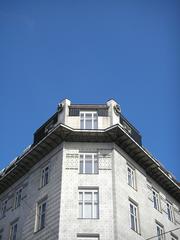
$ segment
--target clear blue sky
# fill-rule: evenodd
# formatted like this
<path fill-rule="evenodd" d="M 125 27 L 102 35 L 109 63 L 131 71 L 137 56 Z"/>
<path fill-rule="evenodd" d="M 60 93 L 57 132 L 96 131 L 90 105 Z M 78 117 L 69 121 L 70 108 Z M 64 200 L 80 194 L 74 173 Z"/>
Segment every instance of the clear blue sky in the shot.
<path fill-rule="evenodd" d="M 147 0 L 137 1 L 122 0 L 115 1 L 75 0 L 58 1 L 0 0 L 0 111 L 1 115 L 0 120 L 1 131 L 0 146 L 0 168 L 4 167 L 14 158 L 21 153 L 26 146 L 32 143 L 33 134 L 35 130 L 55 112 L 58 102 L 67 97 L 74 103 L 103 103 L 112 98 L 119 102 L 123 113 L 129 120 L 141 133 L 143 137 L 143 143 L 158 160 L 180 180 L 179 136 L 180 132 L 179 124 L 180 116 L 179 104 L 180 96 L 179 88 L 180 70 L 180 30 L 179 26 L 180 20 L 180 0 Z"/>

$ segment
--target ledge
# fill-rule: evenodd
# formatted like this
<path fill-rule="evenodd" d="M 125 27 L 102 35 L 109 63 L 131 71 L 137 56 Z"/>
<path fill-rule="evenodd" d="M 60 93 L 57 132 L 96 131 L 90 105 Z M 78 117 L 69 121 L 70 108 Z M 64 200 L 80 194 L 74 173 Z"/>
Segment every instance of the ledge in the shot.
<path fill-rule="evenodd" d="M 41 141 L 36 144 L 32 145 L 30 149 L 26 153 L 19 157 L 8 167 L 1 173 L 0 178 L 0 194 L 2 193 L 25 174 L 39 161 L 52 150 L 64 141 L 75 142 L 113 142 L 121 148 L 135 161 L 142 167 L 145 169 L 146 173 L 150 176 L 174 197 L 178 201 L 180 202 L 180 187 L 175 179 L 169 177 L 169 172 L 164 169 L 156 159 L 152 156 L 141 146 L 132 138 L 125 131 L 119 124 L 115 125 L 103 130 L 88 130 L 74 129 L 63 124 L 59 124 L 49 132 Z"/>

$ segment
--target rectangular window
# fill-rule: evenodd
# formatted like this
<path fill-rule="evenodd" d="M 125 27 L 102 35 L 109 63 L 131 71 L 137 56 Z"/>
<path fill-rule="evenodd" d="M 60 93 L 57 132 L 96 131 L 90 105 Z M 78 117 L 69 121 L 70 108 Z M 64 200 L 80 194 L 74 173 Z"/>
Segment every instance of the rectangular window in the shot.
<path fill-rule="evenodd" d="M 161 225 L 157 223 L 156 224 L 157 238 L 157 240 L 165 240 L 164 231 L 164 227 Z"/>
<path fill-rule="evenodd" d="M 17 222 L 13 222 L 15 223 L 11 224 L 10 231 L 10 236 L 9 240 L 17 240 L 17 236 L 18 224 Z"/>
<path fill-rule="evenodd" d="M 97 112 L 81 112 L 80 115 L 80 128 L 83 129 L 97 129 L 98 127 L 98 117 Z"/>
<path fill-rule="evenodd" d="M 21 202 L 22 196 L 22 188 L 21 188 L 17 190 L 15 194 L 15 198 L 14 207 L 15 208 L 19 207 Z"/>
<path fill-rule="evenodd" d="M 98 173 L 98 163 L 97 154 L 95 153 L 86 153 L 82 154 L 82 153 L 78 156 L 80 156 L 80 165 L 79 169 L 80 171 L 78 172 L 85 174 L 94 174 Z"/>
<path fill-rule="evenodd" d="M 46 214 L 47 200 L 45 200 L 43 201 L 39 203 L 38 203 L 37 207 L 36 220 L 36 231 L 38 231 L 44 228 L 45 226 L 46 218 Z"/>
<path fill-rule="evenodd" d="M 135 175 L 135 170 L 129 166 L 127 166 L 128 181 L 128 184 L 135 189 L 136 188 Z"/>
<path fill-rule="evenodd" d="M 3 201 L 2 204 L 1 211 L 2 217 L 5 217 L 7 208 L 7 204 L 8 200 L 7 199 Z"/>
<path fill-rule="evenodd" d="M 129 208 L 130 212 L 130 219 L 131 229 L 138 233 L 139 233 L 139 229 L 138 214 L 138 209 L 137 205 L 130 201 L 130 206 L 129 204 L 130 210 Z"/>
<path fill-rule="evenodd" d="M 171 204 L 168 202 L 166 203 L 167 207 L 167 211 L 168 219 L 173 222 L 173 209 L 172 204 Z"/>
<path fill-rule="evenodd" d="M 43 187 L 48 184 L 49 180 L 49 166 L 47 166 L 43 168 L 41 174 L 41 181 L 40 186 Z"/>
<path fill-rule="evenodd" d="M 159 211 L 160 211 L 160 207 L 159 198 L 159 194 L 154 190 L 152 191 L 153 195 L 153 200 L 154 208 L 158 210 Z"/>
<path fill-rule="evenodd" d="M 99 218 L 99 194 L 97 189 L 79 189 L 79 218 L 86 218 L 95 219 Z"/>

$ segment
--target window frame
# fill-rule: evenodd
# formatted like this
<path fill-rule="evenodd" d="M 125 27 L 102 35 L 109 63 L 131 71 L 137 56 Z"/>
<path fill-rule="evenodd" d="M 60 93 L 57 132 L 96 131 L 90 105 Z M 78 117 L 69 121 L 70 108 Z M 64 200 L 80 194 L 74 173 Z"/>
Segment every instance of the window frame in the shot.
<path fill-rule="evenodd" d="M 134 200 L 129 199 L 129 212 L 130 222 L 130 226 L 131 230 L 132 230 L 138 234 L 140 234 L 140 226 L 139 215 L 139 211 L 138 204 L 133 201 Z M 131 205 L 133 208 L 133 212 L 131 212 Z M 133 223 L 132 221 L 133 219 Z"/>
<path fill-rule="evenodd" d="M 137 190 L 136 177 L 136 173 L 135 168 L 131 167 L 128 163 L 127 165 L 127 181 L 129 186 L 136 190 Z M 130 169 L 130 173 L 129 171 Z"/>
<path fill-rule="evenodd" d="M 8 199 L 6 197 L 6 199 L 2 201 L 1 206 L 1 214 L 2 218 L 6 216 L 7 208 Z"/>
<path fill-rule="evenodd" d="M 79 213 L 78 218 L 81 219 L 99 219 L 99 189 L 97 188 L 79 188 L 78 191 L 78 205 Z M 85 208 L 86 205 L 91 205 L 91 217 L 86 217 L 86 213 Z M 90 193 L 92 194 L 91 197 L 92 197 L 91 200 L 87 200 L 85 199 L 85 195 L 86 193 Z M 97 200 L 95 200 L 95 194 L 97 194 Z M 81 201 L 80 194 L 82 194 L 82 199 Z M 95 210 L 97 207 L 97 211 L 95 215 Z M 82 212 L 82 217 L 81 214 L 81 210 Z M 82 210 L 81 208 L 82 205 Z M 97 206 L 96 208 L 94 207 Z"/>
<path fill-rule="evenodd" d="M 36 207 L 36 211 L 35 224 L 35 228 L 34 232 L 38 232 L 42 230 L 46 227 L 47 215 L 47 198 L 48 197 L 44 198 L 41 200 L 37 202 Z M 43 213 L 42 210 L 43 206 L 45 203 L 45 210 Z M 42 226 L 42 217 L 44 217 L 44 223 Z"/>
<path fill-rule="evenodd" d="M 17 239 L 18 225 L 18 220 L 15 221 L 10 224 L 10 231 L 9 236 L 9 240 L 17 240 L 18 238 Z M 15 230 L 16 229 L 16 232 L 14 232 Z M 16 225 L 16 228 L 15 227 Z"/>
<path fill-rule="evenodd" d="M 160 202 L 159 192 L 157 191 L 153 188 L 152 191 L 153 205 L 154 208 L 160 212 L 161 211 L 161 207 Z"/>
<path fill-rule="evenodd" d="M 89 130 L 98 129 L 98 112 L 96 111 L 80 111 L 80 129 L 85 129 Z M 91 120 L 91 128 L 87 128 L 86 125 L 88 124 L 85 122 L 89 120 Z M 91 114 L 91 117 L 86 117 L 87 114 Z M 95 121 L 97 121 L 97 126 L 95 126 Z"/>
<path fill-rule="evenodd" d="M 173 207 L 172 203 L 171 203 L 168 201 L 166 201 L 167 213 L 168 219 L 172 222 L 174 222 L 174 218 Z"/>
<path fill-rule="evenodd" d="M 158 222 L 156 220 L 156 228 L 157 240 L 165 240 L 165 235 L 164 232 L 165 234 L 164 226 Z M 158 235 L 158 227 L 160 231 L 160 235 Z"/>
<path fill-rule="evenodd" d="M 99 172 L 99 167 L 98 154 L 96 153 L 79 153 L 79 174 L 98 174 Z M 91 155 L 92 156 L 91 161 L 92 161 L 92 165 L 91 172 L 86 172 L 86 169 L 87 161 L 90 161 L 90 159 L 86 159 L 87 154 L 88 155 Z M 97 172 L 95 172 L 95 163 L 97 160 Z M 81 169 L 81 161 L 82 163 L 82 172 Z M 81 157 L 82 155 L 82 159 Z"/>
<path fill-rule="evenodd" d="M 40 187 L 41 188 L 45 187 L 49 182 L 50 174 L 50 168 L 48 163 L 47 165 L 42 168 L 41 171 Z M 47 171 L 46 173 L 46 169 L 48 169 Z"/>
<path fill-rule="evenodd" d="M 14 209 L 18 208 L 21 204 L 22 198 L 22 194 L 23 188 L 22 187 L 18 189 L 17 189 L 15 193 L 14 200 Z"/>

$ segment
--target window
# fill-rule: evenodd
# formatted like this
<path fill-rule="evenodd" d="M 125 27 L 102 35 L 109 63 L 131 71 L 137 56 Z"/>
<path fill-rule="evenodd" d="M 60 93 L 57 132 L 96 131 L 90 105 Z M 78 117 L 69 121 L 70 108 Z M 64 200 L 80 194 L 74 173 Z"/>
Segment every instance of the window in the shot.
<path fill-rule="evenodd" d="M 97 129 L 98 127 L 98 116 L 96 112 L 81 112 L 80 115 L 80 128 L 83 129 Z"/>
<path fill-rule="evenodd" d="M 15 223 L 11 224 L 10 231 L 10 236 L 9 240 L 17 240 L 17 234 L 18 226 L 17 222 L 13 222 Z"/>
<path fill-rule="evenodd" d="M 98 173 L 98 165 L 97 154 L 95 153 L 86 153 L 84 154 L 80 154 L 80 173 L 89 174 L 94 174 Z"/>
<path fill-rule="evenodd" d="M 3 201 L 2 204 L 1 211 L 2 217 L 5 217 L 7 208 L 7 204 L 8 200 L 7 199 Z"/>
<path fill-rule="evenodd" d="M 129 204 L 130 208 L 130 219 L 131 229 L 138 233 L 139 233 L 139 229 L 138 216 L 138 209 L 137 205 L 130 201 L 130 206 Z"/>
<path fill-rule="evenodd" d="M 39 204 L 38 202 L 37 208 L 36 219 L 36 231 L 38 231 L 44 228 L 45 226 L 46 217 L 46 213 L 47 199 L 43 201 L 42 200 Z"/>
<path fill-rule="evenodd" d="M 15 208 L 19 207 L 21 202 L 22 196 L 22 188 L 21 188 L 17 190 L 15 194 L 15 198 L 14 207 Z"/>
<path fill-rule="evenodd" d="M 159 194 L 154 190 L 152 191 L 153 195 L 153 200 L 154 208 L 158 210 L 159 212 L 160 210 L 159 198 Z"/>
<path fill-rule="evenodd" d="M 135 189 L 136 188 L 135 179 L 135 170 L 133 169 L 129 166 L 127 167 L 128 179 L 128 184 Z"/>
<path fill-rule="evenodd" d="M 79 218 L 86 218 L 97 219 L 99 216 L 99 194 L 97 189 L 80 189 L 79 192 Z"/>
<path fill-rule="evenodd" d="M 156 224 L 157 238 L 157 240 L 165 240 L 164 231 L 164 227 L 161 225 L 157 223 Z"/>
<path fill-rule="evenodd" d="M 168 202 L 166 203 L 167 207 L 167 211 L 168 219 L 173 222 L 173 208 L 171 203 Z"/>
<path fill-rule="evenodd" d="M 49 166 L 47 166 L 43 168 L 41 174 L 41 185 L 40 183 L 41 187 L 43 187 L 48 184 L 49 180 Z"/>

